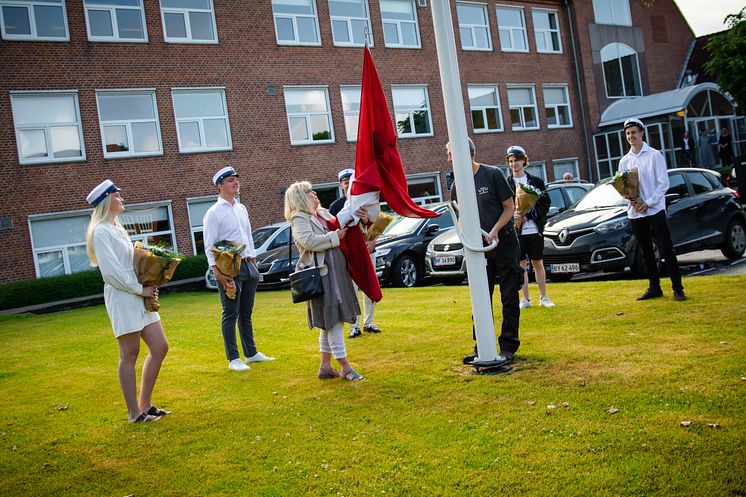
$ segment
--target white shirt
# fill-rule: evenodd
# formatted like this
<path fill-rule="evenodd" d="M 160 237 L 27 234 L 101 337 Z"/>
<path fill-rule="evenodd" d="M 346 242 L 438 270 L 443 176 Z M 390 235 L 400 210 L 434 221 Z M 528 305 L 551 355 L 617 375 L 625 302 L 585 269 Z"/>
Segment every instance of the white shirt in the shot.
<path fill-rule="evenodd" d="M 106 308 L 109 315 L 114 332 L 117 337 L 123 334 L 140 331 L 147 325 L 160 320 L 159 313 L 145 311 L 144 300 L 142 296 L 143 286 L 138 282 L 133 265 L 133 258 L 134 252 L 133 245 L 126 232 L 121 228 L 108 222 L 104 222 L 96 226 L 93 237 L 93 247 L 104 283 L 104 295 Z"/>
<path fill-rule="evenodd" d="M 219 196 L 217 202 L 207 210 L 203 219 L 203 231 L 205 251 L 210 268 L 215 265 L 215 256 L 210 250 L 216 242 L 226 240 L 240 244 L 246 244 L 245 248 L 241 254 L 241 258 L 255 257 L 256 253 L 252 237 L 252 230 L 247 209 L 237 199 L 232 203 Z"/>
<path fill-rule="evenodd" d="M 638 169 L 638 173 L 640 185 L 640 198 L 648 205 L 648 209 L 639 214 L 631 204 L 628 208 L 628 215 L 630 219 L 652 216 L 665 209 L 665 194 L 669 187 L 669 179 L 665 159 L 659 151 L 651 147 L 644 142 L 639 154 L 634 154 L 631 149 L 619 162 L 619 172 L 625 172 L 632 169 Z"/>
<path fill-rule="evenodd" d="M 522 224 L 520 234 L 523 235 L 538 234 L 538 228 L 534 220 L 530 219 L 526 219 Z M 521 184 L 526 185 L 528 184 L 528 177 L 525 173 L 522 177 L 513 177 L 515 181 L 516 185 L 516 192 Z"/>

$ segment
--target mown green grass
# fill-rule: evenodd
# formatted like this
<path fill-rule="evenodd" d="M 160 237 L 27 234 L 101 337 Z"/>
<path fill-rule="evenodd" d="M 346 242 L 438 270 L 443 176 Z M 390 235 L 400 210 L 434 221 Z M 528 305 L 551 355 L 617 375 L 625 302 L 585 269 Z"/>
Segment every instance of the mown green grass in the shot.
<path fill-rule="evenodd" d="M 0 317 L 0 491 L 2 495 L 151 496 L 253 495 L 445 495 L 717 496 L 746 494 L 746 411 L 744 404 L 746 385 L 746 276 L 687 278 L 688 302 L 674 302 L 668 290 L 666 298 L 636 303 L 645 283 L 639 281 L 551 284 L 549 293 L 558 307 L 526 309 L 521 318 L 522 344 L 514 372 L 497 376 L 477 376 L 459 362 L 472 345 L 468 286 L 386 290 L 375 316 L 384 333 L 348 341 L 349 358 L 367 380 L 355 383 L 317 380 L 317 333 L 306 330 L 304 306 L 291 304 L 288 292 L 258 293 L 254 321 L 259 349 L 278 358 L 242 374 L 228 371 L 218 326 L 220 310 L 217 294 L 197 293 L 163 295 L 161 313 L 171 347 L 155 391 L 154 402 L 175 412 L 157 423 L 129 425 L 116 378 L 118 352 L 103 306 L 45 315 Z"/>

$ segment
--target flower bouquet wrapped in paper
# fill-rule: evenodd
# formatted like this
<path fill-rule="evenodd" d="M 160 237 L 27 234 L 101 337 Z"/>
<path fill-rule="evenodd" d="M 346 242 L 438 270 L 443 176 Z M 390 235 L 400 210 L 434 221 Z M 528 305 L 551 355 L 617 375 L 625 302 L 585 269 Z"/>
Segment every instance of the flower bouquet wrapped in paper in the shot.
<path fill-rule="evenodd" d="M 138 241 L 134 245 L 134 251 L 133 264 L 135 272 L 139 282 L 144 286 L 158 286 L 170 281 L 176 268 L 181 261 L 181 259 L 177 253 L 162 247 L 145 245 Z M 147 311 L 157 311 L 160 307 L 157 297 L 145 297 L 145 307 Z"/>
<path fill-rule="evenodd" d="M 638 198 L 640 192 L 639 189 L 639 178 L 637 169 L 632 169 L 625 172 L 617 172 L 613 177 L 611 183 L 621 196 L 629 200 L 634 200 Z"/>
<path fill-rule="evenodd" d="M 520 213 L 522 217 L 516 217 L 515 222 L 515 227 L 518 231 L 523 223 L 522 216 L 528 213 L 533 208 L 541 194 L 541 191 L 529 185 L 518 184 L 515 201 L 516 212 Z"/>
<path fill-rule="evenodd" d="M 393 220 L 392 216 L 383 212 L 379 212 L 378 215 L 371 225 L 367 227 L 367 231 L 366 240 L 370 241 L 378 237 Z"/>
<path fill-rule="evenodd" d="M 231 299 L 235 299 L 236 293 L 235 282 L 232 280 L 240 273 L 241 258 L 240 254 L 245 248 L 245 244 L 240 244 L 226 240 L 222 240 L 215 243 L 209 250 L 215 255 L 215 262 L 219 271 L 231 279 L 228 284 L 224 286 L 226 296 Z"/>

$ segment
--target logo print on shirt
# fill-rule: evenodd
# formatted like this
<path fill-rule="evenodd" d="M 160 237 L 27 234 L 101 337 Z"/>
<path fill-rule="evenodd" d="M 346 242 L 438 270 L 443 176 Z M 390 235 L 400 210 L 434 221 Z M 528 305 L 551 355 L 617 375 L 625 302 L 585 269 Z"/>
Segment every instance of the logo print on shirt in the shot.
<path fill-rule="evenodd" d="M 480 187 L 477 193 L 480 195 L 488 194 L 489 192 L 489 191 L 488 187 Z"/>

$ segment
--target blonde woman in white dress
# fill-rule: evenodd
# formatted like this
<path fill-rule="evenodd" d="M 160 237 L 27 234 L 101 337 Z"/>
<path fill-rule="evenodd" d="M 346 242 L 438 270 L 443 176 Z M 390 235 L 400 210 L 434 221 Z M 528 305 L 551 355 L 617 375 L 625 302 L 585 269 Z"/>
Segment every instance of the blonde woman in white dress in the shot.
<path fill-rule="evenodd" d="M 119 348 L 120 355 L 118 373 L 120 385 L 128 411 L 129 422 L 148 422 L 157 420 L 171 412 L 152 406 L 151 395 L 162 364 L 169 347 L 158 313 L 146 311 L 143 297 L 157 297 L 159 289 L 155 286 L 144 287 L 137 280 L 133 266 L 133 245 L 117 217 L 125 210 L 119 188 L 109 180 L 105 180 L 90 192 L 86 200 L 94 207 L 87 233 L 87 251 L 93 267 L 98 266 L 105 284 L 104 291 L 105 304 Z M 150 350 L 143 365 L 139 400 L 137 394 L 135 365 L 139 354 L 141 338 Z"/>

